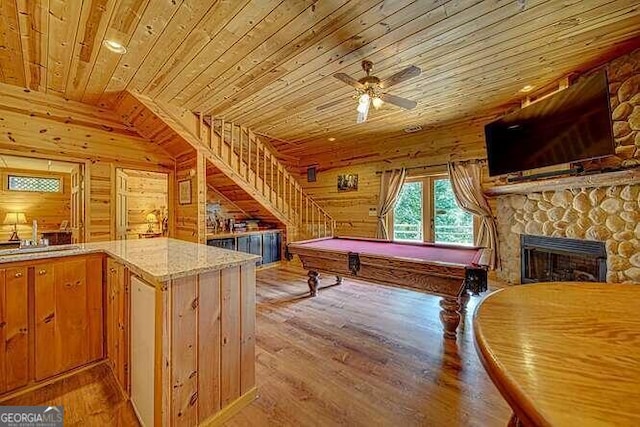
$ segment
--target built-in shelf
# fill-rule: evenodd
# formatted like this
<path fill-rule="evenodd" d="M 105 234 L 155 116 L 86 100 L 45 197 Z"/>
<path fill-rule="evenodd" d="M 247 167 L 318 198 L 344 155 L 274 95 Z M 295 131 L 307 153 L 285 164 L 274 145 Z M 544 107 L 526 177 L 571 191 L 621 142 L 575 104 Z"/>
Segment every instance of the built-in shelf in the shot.
<path fill-rule="evenodd" d="M 499 185 L 484 189 L 484 194 L 488 197 L 512 194 L 525 194 L 535 192 L 563 189 L 584 188 L 588 188 L 619 185 L 626 185 L 640 183 L 640 168 L 586 175 L 563 177 L 501 185 Z"/>

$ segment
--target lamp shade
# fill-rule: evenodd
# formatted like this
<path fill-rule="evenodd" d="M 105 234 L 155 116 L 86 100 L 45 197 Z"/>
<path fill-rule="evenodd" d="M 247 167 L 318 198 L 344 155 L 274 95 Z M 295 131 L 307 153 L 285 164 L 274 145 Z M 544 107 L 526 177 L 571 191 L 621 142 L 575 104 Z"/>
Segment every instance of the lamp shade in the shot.
<path fill-rule="evenodd" d="M 154 223 L 158 221 L 156 215 L 154 213 L 150 213 L 146 215 L 146 221 L 148 222 L 152 222 Z"/>
<path fill-rule="evenodd" d="M 8 212 L 5 216 L 3 224 L 8 225 L 26 224 L 27 222 L 25 213 L 19 212 Z"/>

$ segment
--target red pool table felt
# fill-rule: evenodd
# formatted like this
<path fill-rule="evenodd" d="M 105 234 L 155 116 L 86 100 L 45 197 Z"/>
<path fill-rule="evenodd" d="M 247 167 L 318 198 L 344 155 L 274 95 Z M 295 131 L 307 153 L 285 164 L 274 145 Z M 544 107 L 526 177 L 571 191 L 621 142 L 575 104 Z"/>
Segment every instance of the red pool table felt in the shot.
<path fill-rule="evenodd" d="M 418 244 L 367 239 L 345 238 L 335 237 L 294 243 L 297 245 L 311 247 L 316 249 L 341 252 L 349 252 L 372 255 L 394 257 L 424 261 L 457 264 L 469 266 L 477 266 L 480 259 L 483 248 L 441 244 Z"/>

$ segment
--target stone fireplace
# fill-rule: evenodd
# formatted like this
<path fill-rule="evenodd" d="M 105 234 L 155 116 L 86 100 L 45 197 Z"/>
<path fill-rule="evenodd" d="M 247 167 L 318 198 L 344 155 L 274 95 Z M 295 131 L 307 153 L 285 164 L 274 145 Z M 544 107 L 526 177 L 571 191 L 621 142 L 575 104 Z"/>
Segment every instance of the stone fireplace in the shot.
<path fill-rule="evenodd" d="M 521 235 L 541 236 L 572 239 L 590 242 L 598 242 L 603 245 L 606 256 L 606 282 L 612 283 L 633 282 L 640 282 L 640 184 L 588 188 L 563 189 L 523 194 L 504 195 L 497 198 L 496 215 L 497 219 L 502 268 L 497 274 L 499 279 L 512 283 L 521 283 L 522 256 L 521 247 Z"/>
<path fill-rule="evenodd" d="M 606 273 L 607 269 L 605 244 L 603 242 L 553 237 L 521 235 L 521 283 L 529 283 L 553 281 L 583 281 L 602 282 L 606 281 Z"/>

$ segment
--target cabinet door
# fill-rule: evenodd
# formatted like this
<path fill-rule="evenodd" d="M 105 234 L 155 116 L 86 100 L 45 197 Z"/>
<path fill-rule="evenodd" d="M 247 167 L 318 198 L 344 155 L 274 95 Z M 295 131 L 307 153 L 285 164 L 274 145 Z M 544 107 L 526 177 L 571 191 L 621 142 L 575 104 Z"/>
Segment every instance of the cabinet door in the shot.
<path fill-rule="evenodd" d="M 263 256 L 262 263 L 267 264 L 273 262 L 273 254 L 272 250 L 273 244 L 272 245 L 273 237 L 273 233 L 264 233 L 263 236 L 263 247 L 262 258 Z"/>
<path fill-rule="evenodd" d="M 102 273 L 101 258 L 95 257 L 86 259 L 72 259 L 37 265 L 34 270 L 35 276 L 35 294 L 34 298 L 35 312 L 35 380 L 41 380 L 85 364 L 102 357 Z"/>
<path fill-rule="evenodd" d="M 237 250 L 241 252 L 250 253 L 250 236 L 241 236 L 237 238 Z"/>
<path fill-rule="evenodd" d="M 12 390 L 28 384 L 28 309 L 27 269 L 23 267 L 0 270 L 0 393 Z"/>
<path fill-rule="evenodd" d="M 128 377 L 129 355 L 128 337 L 129 333 L 128 327 L 129 323 L 129 300 L 128 285 L 125 266 L 109 258 L 107 262 L 107 312 L 106 319 L 107 337 L 107 350 L 108 360 L 114 374 L 120 384 L 121 388 L 128 394 L 129 381 Z"/>

